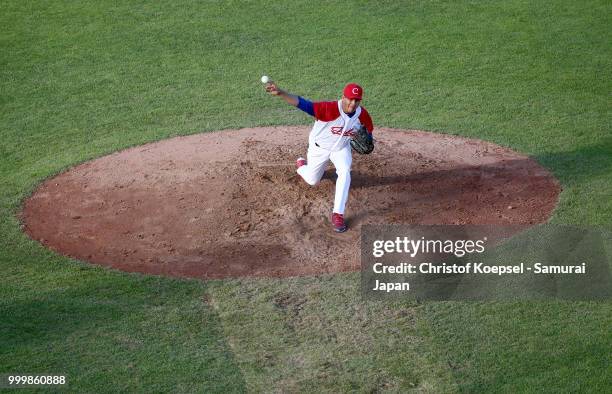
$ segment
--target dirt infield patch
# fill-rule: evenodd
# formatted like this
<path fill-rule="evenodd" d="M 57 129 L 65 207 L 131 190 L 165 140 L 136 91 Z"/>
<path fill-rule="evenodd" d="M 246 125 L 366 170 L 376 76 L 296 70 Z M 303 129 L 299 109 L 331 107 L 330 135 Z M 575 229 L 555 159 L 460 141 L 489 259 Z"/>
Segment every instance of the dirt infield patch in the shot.
<path fill-rule="evenodd" d="M 332 231 L 329 221 L 333 201 L 335 174 L 331 167 L 319 185 L 310 188 L 295 172 L 294 160 L 306 154 L 308 127 L 276 127 L 231 130 L 175 138 L 128 149 L 83 164 L 44 182 L 25 203 L 21 218 L 28 235 L 53 250 L 74 258 L 127 271 L 200 278 L 218 278 L 244 276 L 271 276 L 278 277 L 338 272 L 359 269 L 359 229 L 364 223 L 461 224 L 532 224 L 545 222 L 555 207 L 560 190 L 558 182 L 532 159 L 488 142 L 413 130 L 376 129 L 377 147 L 370 156 L 354 155 L 351 190 L 346 215 L 350 230 L 339 235 Z"/>

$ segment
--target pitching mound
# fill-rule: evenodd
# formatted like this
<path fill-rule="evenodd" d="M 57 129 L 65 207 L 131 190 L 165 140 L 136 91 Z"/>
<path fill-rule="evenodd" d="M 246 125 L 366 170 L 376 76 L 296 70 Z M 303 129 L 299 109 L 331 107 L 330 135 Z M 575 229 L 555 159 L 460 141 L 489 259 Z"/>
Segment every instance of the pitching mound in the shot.
<path fill-rule="evenodd" d="M 200 278 L 218 278 L 244 276 L 288 276 L 327 273 L 359 269 L 359 242 L 361 226 L 366 223 L 461 224 L 534 224 L 546 221 L 556 204 L 560 188 L 555 179 L 532 159 L 487 142 L 413 130 L 376 129 L 377 147 L 370 156 L 354 155 L 351 188 L 346 215 L 349 231 L 342 234 L 333 233 L 329 221 L 334 195 L 335 173 L 331 167 L 319 185 L 310 188 L 295 172 L 294 159 L 305 154 L 309 127 L 276 127 L 232 130 L 176 138 L 129 149 L 85 163 L 44 182 L 25 203 L 21 218 L 26 232 L 33 238 L 59 253 L 82 260 L 127 271 Z"/>

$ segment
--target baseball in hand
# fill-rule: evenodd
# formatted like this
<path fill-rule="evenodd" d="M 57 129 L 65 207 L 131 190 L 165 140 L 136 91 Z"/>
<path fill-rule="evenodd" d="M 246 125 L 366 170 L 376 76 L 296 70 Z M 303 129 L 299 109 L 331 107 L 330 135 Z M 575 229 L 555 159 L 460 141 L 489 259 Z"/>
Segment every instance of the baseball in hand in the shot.
<path fill-rule="evenodd" d="M 261 82 L 265 84 L 266 83 L 270 82 L 270 78 L 267 76 L 265 75 L 261 77 Z"/>

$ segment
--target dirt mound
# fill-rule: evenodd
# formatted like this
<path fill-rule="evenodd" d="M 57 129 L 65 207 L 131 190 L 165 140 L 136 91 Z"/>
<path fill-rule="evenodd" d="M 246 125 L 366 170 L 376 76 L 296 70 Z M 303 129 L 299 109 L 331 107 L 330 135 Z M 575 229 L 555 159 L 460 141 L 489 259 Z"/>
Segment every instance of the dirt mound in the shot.
<path fill-rule="evenodd" d="M 366 223 L 459 224 L 532 224 L 545 222 L 556 204 L 560 188 L 555 178 L 532 159 L 487 142 L 413 130 L 376 129 L 377 147 L 370 156 L 354 155 L 351 188 L 346 215 L 349 231 L 343 234 L 334 234 L 329 223 L 334 191 L 335 173 L 330 167 L 319 185 L 311 188 L 296 175 L 294 164 L 296 157 L 305 155 L 309 127 L 274 127 L 223 131 L 176 138 L 129 149 L 85 163 L 44 182 L 25 203 L 21 219 L 28 234 L 48 247 L 67 256 L 127 271 L 200 278 L 217 278 L 243 276 L 288 276 L 327 273 L 359 269 L 360 226 Z"/>

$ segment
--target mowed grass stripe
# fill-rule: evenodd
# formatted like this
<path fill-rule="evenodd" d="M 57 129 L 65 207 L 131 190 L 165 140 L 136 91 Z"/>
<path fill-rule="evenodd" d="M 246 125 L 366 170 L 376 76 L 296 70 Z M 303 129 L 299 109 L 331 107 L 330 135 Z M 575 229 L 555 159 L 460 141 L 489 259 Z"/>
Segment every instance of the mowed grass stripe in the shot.
<path fill-rule="evenodd" d="M 420 345 L 405 344 L 400 356 L 386 353 L 395 340 L 372 334 L 367 355 L 347 339 L 327 349 L 325 341 L 304 333 L 317 325 L 304 325 L 296 334 L 287 325 L 294 320 L 285 312 L 274 309 L 275 287 L 259 281 L 224 282 L 210 291 L 219 304 L 220 319 L 205 304 L 200 311 L 196 299 L 207 289 L 191 289 L 191 282 L 158 279 L 169 291 L 157 296 L 155 286 L 140 283 L 153 280 L 86 267 L 45 251 L 37 244 L 25 239 L 14 216 L 22 199 L 40 180 L 76 163 L 136 144 L 180 134 L 253 125 L 303 124 L 309 119 L 278 101 L 265 96 L 258 79 L 264 72 L 282 83 L 283 86 L 313 99 L 336 98 L 344 83 L 354 79 L 366 87 L 366 104 L 378 125 L 437 130 L 490 140 L 534 156 L 561 180 L 564 189 L 554 219 L 556 223 L 610 224 L 612 222 L 612 140 L 610 140 L 611 34 L 609 1 L 354 2 L 349 5 L 329 3 L 248 2 L 4 2 L 0 16 L 0 263 L 10 274 L 2 279 L 4 310 L 14 316 L 3 333 L 18 336 L 31 332 L 43 340 L 33 353 L 18 353 L 14 361 L 24 367 L 69 363 L 72 373 L 83 371 L 76 364 L 99 366 L 97 378 L 78 386 L 83 391 L 96 391 L 100 384 L 126 379 L 123 387 L 136 388 L 157 372 L 162 377 L 170 379 L 172 367 L 149 362 L 146 373 L 131 375 L 108 366 L 108 359 L 119 363 L 132 359 L 124 350 L 108 358 L 112 342 L 103 337 L 70 337 L 58 349 L 78 349 L 64 354 L 41 354 L 45 340 L 51 346 L 58 331 L 47 335 L 41 330 L 49 316 L 43 310 L 70 310 L 73 307 L 85 313 L 61 317 L 79 327 L 93 308 L 93 321 L 114 319 L 117 312 L 97 305 L 112 302 L 112 295 L 89 301 L 83 289 L 68 297 L 61 296 L 63 289 L 79 288 L 83 275 L 91 278 L 88 287 L 120 293 L 133 285 L 141 296 L 151 298 L 166 306 L 162 310 L 173 318 L 166 320 L 138 311 L 152 306 L 142 301 L 133 305 L 127 296 L 116 297 L 120 313 L 134 314 L 139 322 L 103 325 L 109 337 L 120 337 L 154 321 L 155 328 L 166 334 L 178 325 L 181 333 L 188 331 L 180 322 L 202 319 L 189 345 L 172 347 L 186 364 L 190 360 L 202 369 L 206 363 L 216 366 L 201 376 L 202 387 L 241 380 L 226 346 L 214 346 L 222 331 L 205 325 L 223 327 L 229 338 L 252 338 L 238 343 L 246 354 L 236 356 L 250 388 L 267 381 L 279 382 L 280 367 L 253 368 L 251 348 L 260 342 L 232 320 L 245 312 L 231 306 L 231 299 L 276 322 L 274 328 L 293 345 L 284 348 L 272 342 L 274 361 L 310 354 L 309 364 L 317 366 L 339 354 L 359 364 L 317 381 L 333 388 L 348 388 L 355 380 L 350 371 L 378 365 L 378 374 L 364 375 L 400 386 L 448 388 L 449 367 L 460 389 L 526 388 L 528 370 L 537 377 L 531 381 L 554 392 L 570 387 L 596 391 L 605 375 L 607 365 L 599 352 L 609 347 L 611 337 L 600 329 L 610 313 L 610 304 L 525 304 L 523 317 L 512 315 L 512 309 L 487 304 L 429 304 L 426 313 L 415 310 L 424 329 L 414 331 L 411 325 L 397 329 L 419 338 Z M 329 303 L 318 297 L 309 281 L 293 283 L 290 291 L 307 298 L 303 317 L 309 322 L 333 318 L 342 322 L 334 332 L 347 336 L 348 326 L 362 321 L 358 317 L 342 316 L 337 310 L 364 310 L 368 321 L 381 313 L 386 324 L 367 323 L 381 333 L 406 321 L 387 317 L 394 306 L 363 306 L 358 300 L 329 293 Z M 152 351 L 142 350 L 140 357 L 172 355 L 168 341 L 176 345 L 179 336 L 156 339 L 148 327 L 143 333 Z M 402 370 L 402 359 L 420 359 L 419 349 L 426 349 L 433 374 Z M 306 369 L 295 369 L 284 387 L 313 387 Z M 349 289 L 350 275 L 329 278 L 328 289 Z M 239 287 L 244 285 L 269 297 L 247 302 Z M 531 350 L 540 342 L 552 347 L 566 346 L 564 353 Z M 594 378 L 575 375 L 568 365 L 577 363 Z M 188 305 L 184 315 L 175 311 L 180 302 L 172 293 L 184 296 Z M 260 332 L 269 322 L 245 318 Z M 30 300 L 58 299 L 42 309 Z M 568 321 L 580 330 L 553 331 Z M 563 366 L 553 373 L 546 372 L 548 364 Z M 29 306 L 22 315 L 11 304 Z M 3 356 L 0 366 L 10 365 L 11 356 Z M 496 369 L 502 357 L 506 375 Z M 227 360 L 228 368 L 209 360 Z M 471 333 L 487 332 L 474 341 Z M 191 344 L 204 354 L 190 353 Z M 188 381 L 187 372 L 174 381 Z M 29 298 L 18 297 L 27 288 Z M 430 350 L 439 342 L 441 351 Z"/>
<path fill-rule="evenodd" d="M 388 391 L 399 392 L 413 391 L 437 393 L 455 391 L 449 367 L 440 360 L 434 344 L 429 342 L 430 335 L 429 328 L 421 318 L 421 305 L 413 302 L 366 302 L 361 299 L 359 274 L 341 274 L 333 276 L 288 279 L 236 280 L 219 282 L 209 288 L 212 302 L 222 322 L 226 335 L 245 378 L 249 392 L 345 392 L 349 391 L 370 392 Z"/>

